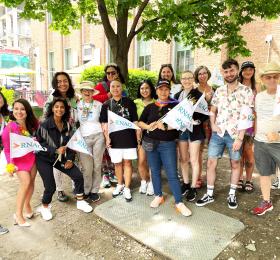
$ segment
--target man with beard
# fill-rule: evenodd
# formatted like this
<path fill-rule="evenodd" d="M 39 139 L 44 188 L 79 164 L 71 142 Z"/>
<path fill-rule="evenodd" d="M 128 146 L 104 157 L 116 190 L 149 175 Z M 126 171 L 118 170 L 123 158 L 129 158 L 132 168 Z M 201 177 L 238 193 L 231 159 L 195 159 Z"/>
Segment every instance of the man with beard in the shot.
<path fill-rule="evenodd" d="M 245 106 L 248 107 L 253 107 L 253 94 L 251 88 L 245 86 L 238 82 L 238 78 L 239 66 L 237 60 L 229 59 L 222 64 L 222 72 L 226 85 L 219 87 L 216 91 L 211 102 L 210 123 L 211 121 L 212 135 L 209 144 L 208 151 L 207 174 L 207 192 L 201 199 L 196 202 L 196 206 L 203 206 L 214 201 L 214 195 L 213 197 L 215 178 L 216 180 L 216 170 L 218 159 L 222 157 L 225 147 L 227 147 L 230 159 L 232 173 L 231 174 L 230 190 L 227 200 L 229 209 L 236 209 L 238 205 L 235 194 L 240 172 L 240 168 L 241 148 L 245 131 L 246 130 L 238 130 L 238 124 L 240 117 L 241 108 Z"/>

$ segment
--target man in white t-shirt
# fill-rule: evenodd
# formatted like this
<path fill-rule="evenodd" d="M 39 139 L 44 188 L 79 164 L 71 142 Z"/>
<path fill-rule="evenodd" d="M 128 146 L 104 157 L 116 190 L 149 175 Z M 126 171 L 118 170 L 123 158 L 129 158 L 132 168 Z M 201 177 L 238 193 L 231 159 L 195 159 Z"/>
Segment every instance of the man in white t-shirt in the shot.
<path fill-rule="evenodd" d="M 257 94 L 255 102 L 256 120 L 256 131 L 254 145 L 254 153 L 256 166 L 260 174 L 260 183 L 263 199 L 259 206 L 253 209 L 253 214 L 258 215 L 262 215 L 274 208 L 270 199 L 271 179 L 271 175 L 275 173 L 277 167 L 280 168 L 280 110 L 279 108 L 280 104 L 280 86 L 278 85 L 280 77 L 280 67 L 277 63 L 273 62 L 266 65 L 264 69 L 260 74 L 262 82 L 266 87 L 266 90 Z"/>

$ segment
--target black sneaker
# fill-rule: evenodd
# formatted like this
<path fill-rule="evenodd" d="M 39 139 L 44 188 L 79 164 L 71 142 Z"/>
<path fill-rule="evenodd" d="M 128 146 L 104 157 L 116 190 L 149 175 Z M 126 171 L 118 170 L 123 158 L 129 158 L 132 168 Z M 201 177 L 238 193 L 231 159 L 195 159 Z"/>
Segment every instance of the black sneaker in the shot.
<path fill-rule="evenodd" d="M 207 204 L 214 202 L 214 197 L 212 196 L 210 196 L 206 193 L 201 199 L 196 202 L 196 205 L 200 207 L 205 206 Z"/>
<path fill-rule="evenodd" d="M 93 202 L 96 202 L 100 200 L 100 197 L 98 193 L 90 193 L 90 194 L 88 199 Z"/>
<path fill-rule="evenodd" d="M 69 200 L 69 197 L 63 192 L 65 191 L 58 191 L 57 199 L 61 202 L 65 202 Z"/>
<path fill-rule="evenodd" d="M 181 187 L 181 192 L 182 196 L 184 196 L 190 191 L 191 187 L 190 188 L 190 183 L 186 184 L 187 183 L 183 183 L 183 185 Z"/>
<path fill-rule="evenodd" d="M 191 201 L 195 200 L 195 199 L 197 195 L 197 193 L 196 188 L 191 188 L 187 194 L 186 199 L 187 201 Z"/>
<path fill-rule="evenodd" d="M 230 195 L 229 195 L 227 199 L 228 201 L 228 207 L 231 209 L 236 209 L 238 206 L 237 199 L 236 201 L 236 196 L 232 194 Z"/>

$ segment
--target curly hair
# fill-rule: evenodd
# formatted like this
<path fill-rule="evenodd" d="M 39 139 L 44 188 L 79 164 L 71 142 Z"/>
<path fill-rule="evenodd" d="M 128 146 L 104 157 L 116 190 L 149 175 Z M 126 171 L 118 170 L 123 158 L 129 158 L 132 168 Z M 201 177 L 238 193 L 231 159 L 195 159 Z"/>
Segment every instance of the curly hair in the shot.
<path fill-rule="evenodd" d="M 25 109 L 27 117 L 26 117 L 25 121 L 26 127 L 29 133 L 33 134 L 37 129 L 39 125 L 39 123 L 34 113 L 30 104 L 27 100 L 21 98 L 16 100 L 15 100 L 12 106 L 13 109 L 16 103 L 19 103 L 23 105 Z M 13 113 L 11 114 L 10 115 L 10 119 L 14 121 L 16 121 L 16 119 Z"/>
<path fill-rule="evenodd" d="M 7 100 L 2 92 L 0 92 L 0 94 L 2 98 L 4 103 L 2 107 L 0 109 L 0 114 L 3 116 L 7 116 L 11 113 L 10 112 L 8 108 L 8 105 Z"/>
<path fill-rule="evenodd" d="M 60 92 L 58 89 L 58 85 L 57 78 L 58 76 L 63 75 L 67 78 L 69 85 L 69 89 L 67 91 L 66 96 L 70 99 L 74 97 L 75 95 L 75 91 L 70 77 L 68 73 L 61 71 L 63 72 L 56 72 L 52 80 L 52 87 L 54 90 L 53 94 L 51 94 L 55 97 L 61 97 L 61 93 Z"/>
<path fill-rule="evenodd" d="M 62 121 L 67 121 L 68 123 L 70 116 L 70 107 L 67 102 L 65 98 L 59 97 L 56 98 L 55 97 L 48 107 L 47 111 L 46 112 L 46 118 L 50 118 L 54 114 L 53 112 L 53 108 L 57 102 L 61 102 L 63 103 L 65 108 L 65 112 L 62 117 Z"/>

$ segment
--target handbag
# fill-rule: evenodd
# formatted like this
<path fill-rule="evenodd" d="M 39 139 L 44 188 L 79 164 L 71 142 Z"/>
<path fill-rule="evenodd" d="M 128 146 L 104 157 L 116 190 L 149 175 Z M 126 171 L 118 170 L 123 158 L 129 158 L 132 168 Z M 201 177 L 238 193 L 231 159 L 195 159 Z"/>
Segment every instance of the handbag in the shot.
<path fill-rule="evenodd" d="M 156 149 L 158 145 L 160 142 L 161 141 L 157 140 L 144 136 L 142 140 L 142 145 L 143 149 L 147 152 L 151 152 Z"/>

